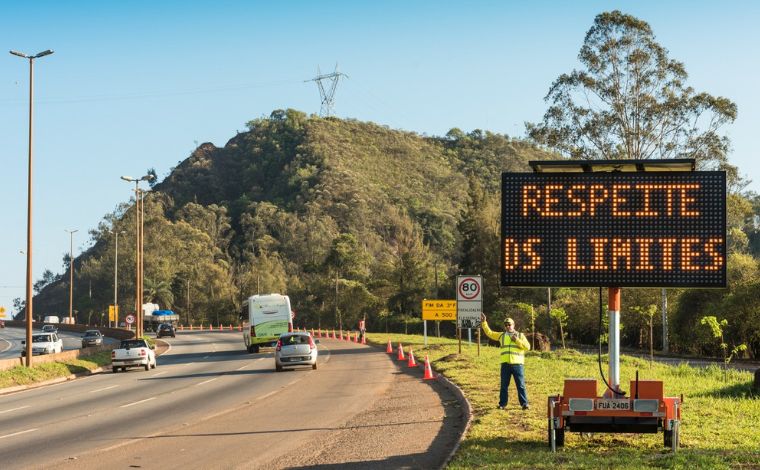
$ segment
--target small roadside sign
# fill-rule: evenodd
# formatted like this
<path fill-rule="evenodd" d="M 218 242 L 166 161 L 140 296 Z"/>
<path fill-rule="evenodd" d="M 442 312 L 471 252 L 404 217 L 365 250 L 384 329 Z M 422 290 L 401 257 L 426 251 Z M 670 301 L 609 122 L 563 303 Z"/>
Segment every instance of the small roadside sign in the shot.
<path fill-rule="evenodd" d="M 127 324 L 133 324 L 135 321 L 135 316 L 131 314 L 130 314 L 126 316 L 125 320 Z"/>
<path fill-rule="evenodd" d="M 457 311 L 457 300 L 422 300 L 422 319 L 425 320 L 448 321 L 456 321 Z"/>
<path fill-rule="evenodd" d="M 466 275 L 464 276 L 457 276 L 457 328 L 479 328 L 481 322 L 482 306 L 482 276 Z"/>
<path fill-rule="evenodd" d="M 5 307 L 1 306 L 0 307 L 0 318 L 4 318 L 6 313 L 6 311 Z"/>

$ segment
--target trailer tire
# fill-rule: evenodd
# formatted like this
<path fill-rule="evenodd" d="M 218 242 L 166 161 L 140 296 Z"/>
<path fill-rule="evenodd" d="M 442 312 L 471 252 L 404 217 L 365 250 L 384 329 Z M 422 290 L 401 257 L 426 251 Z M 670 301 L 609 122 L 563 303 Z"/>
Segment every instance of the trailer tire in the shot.
<path fill-rule="evenodd" d="M 112 371 L 113 373 L 117 373 L 118 371 L 118 367 L 112 367 Z"/>

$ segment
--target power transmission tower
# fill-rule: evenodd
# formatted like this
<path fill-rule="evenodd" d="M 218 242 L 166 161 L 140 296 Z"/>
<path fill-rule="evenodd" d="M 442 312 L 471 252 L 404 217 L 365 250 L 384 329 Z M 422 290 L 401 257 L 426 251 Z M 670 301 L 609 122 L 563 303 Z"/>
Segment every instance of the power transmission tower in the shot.
<path fill-rule="evenodd" d="M 320 93 L 321 103 L 320 116 L 325 117 L 332 115 L 334 102 L 334 97 L 338 82 L 341 76 L 348 78 L 348 75 L 338 72 L 337 62 L 334 71 L 328 74 L 323 74 L 322 75 L 318 65 L 318 75 L 311 79 L 304 81 L 308 82 L 312 81 L 316 82 Z M 326 87 L 323 83 L 323 81 L 329 82 Z"/>

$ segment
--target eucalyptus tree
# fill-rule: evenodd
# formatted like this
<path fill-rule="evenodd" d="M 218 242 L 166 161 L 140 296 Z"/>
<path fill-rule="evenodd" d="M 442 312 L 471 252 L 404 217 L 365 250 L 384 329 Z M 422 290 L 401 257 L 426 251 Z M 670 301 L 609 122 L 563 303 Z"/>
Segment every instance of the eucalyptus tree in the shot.
<path fill-rule="evenodd" d="M 723 126 L 733 122 L 737 116 L 737 106 L 731 100 L 696 91 L 686 83 L 688 76 L 684 64 L 670 58 L 666 49 L 658 43 L 649 23 L 618 11 L 600 13 L 587 33 L 578 57 L 582 68 L 558 76 L 544 99 L 550 104 L 539 124 L 526 123 L 529 136 L 537 142 L 574 159 L 650 159 L 695 158 L 701 168 L 719 168 L 729 171 L 729 179 L 734 185 L 739 182 L 735 168 L 726 163 L 731 141 L 719 132 Z"/>

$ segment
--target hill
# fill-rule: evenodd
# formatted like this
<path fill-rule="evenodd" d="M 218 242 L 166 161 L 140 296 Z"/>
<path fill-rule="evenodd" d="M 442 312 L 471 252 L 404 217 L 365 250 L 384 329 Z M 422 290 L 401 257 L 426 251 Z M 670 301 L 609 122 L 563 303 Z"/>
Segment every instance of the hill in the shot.
<path fill-rule="evenodd" d="M 235 323 L 241 299 L 257 292 L 288 292 L 301 319 L 330 324 L 353 323 L 366 314 L 370 323 L 405 321 L 419 309 L 420 299 L 449 291 L 452 277 L 474 261 L 466 239 L 477 237 L 497 240 L 500 172 L 528 170 L 527 161 L 548 156 L 527 142 L 480 130 L 466 133 L 454 128 L 445 137 L 428 137 L 367 122 L 310 116 L 294 110 L 276 110 L 267 118 L 250 121 L 247 132 L 236 134 L 222 149 L 205 142 L 145 196 L 145 299 L 175 309 L 185 321 Z M 134 207 L 124 203 L 91 232 L 92 246 L 75 260 L 75 310 L 80 321 L 95 322 L 113 300 L 114 231 L 122 232 L 119 249 L 119 293 L 121 313 L 134 311 Z M 35 299 L 35 314 L 67 311 L 66 273 L 60 277 L 48 276 Z M 491 218 L 490 227 L 473 227 L 474 219 Z M 496 280 L 495 265 L 489 274 Z"/>

